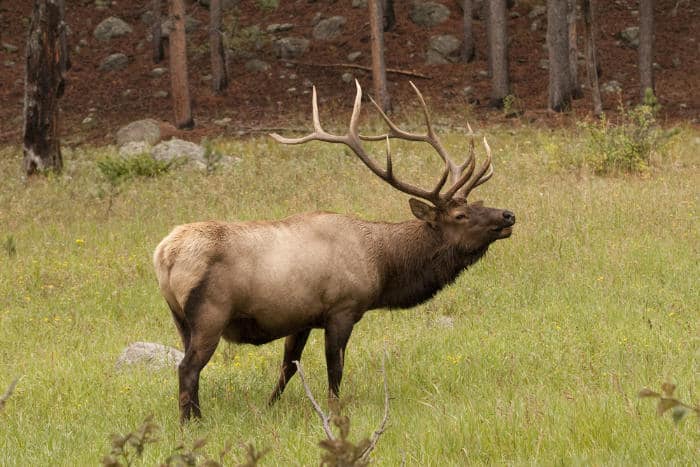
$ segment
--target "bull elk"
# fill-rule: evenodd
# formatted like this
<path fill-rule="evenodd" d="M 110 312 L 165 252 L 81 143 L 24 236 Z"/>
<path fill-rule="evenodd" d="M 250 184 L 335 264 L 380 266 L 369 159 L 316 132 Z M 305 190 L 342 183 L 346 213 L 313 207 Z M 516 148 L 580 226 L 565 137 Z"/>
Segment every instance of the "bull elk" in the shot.
<path fill-rule="evenodd" d="M 425 134 L 411 133 L 398 128 L 372 100 L 389 129 L 385 135 L 361 136 L 358 131 L 362 92 L 358 82 L 349 130 L 343 135 L 330 134 L 321 127 L 315 87 L 312 98 L 313 132 L 299 139 L 270 134 L 282 144 L 301 144 L 313 140 L 347 145 L 376 176 L 403 193 L 410 195 L 409 204 L 416 219 L 398 223 L 370 222 L 346 215 L 323 212 L 304 213 L 276 221 L 252 222 L 199 222 L 178 226 L 158 244 L 154 254 L 154 264 L 160 289 L 171 311 L 185 349 L 185 355 L 179 366 L 179 402 L 181 421 L 201 416 L 198 393 L 200 373 L 210 359 L 222 337 L 228 341 L 258 345 L 285 337 L 283 360 L 278 381 L 269 399 L 270 405 L 277 400 L 296 371 L 293 361 L 300 359 L 310 331 L 315 328 L 324 329 L 329 396 L 337 398 L 343 370 L 345 349 L 354 326 L 367 311 L 380 308 L 409 308 L 428 300 L 484 255 L 492 242 L 510 236 L 516 219 L 511 211 L 486 207 L 481 202 L 467 203 L 469 193 L 492 176 L 491 150 L 484 138 L 485 162 L 476 170 L 473 138 L 467 160 L 459 166 L 452 161 L 435 133 L 422 95 L 411 82 L 421 104 L 427 130 Z M 444 169 L 435 186 L 429 191 L 400 180 L 394 176 L 389 145 L 390 137 L 426 143 L 432 147 L 444 163 Z M 363 148 L 362 141 L 387 141 L 386 168 L 379 166 Z"/>

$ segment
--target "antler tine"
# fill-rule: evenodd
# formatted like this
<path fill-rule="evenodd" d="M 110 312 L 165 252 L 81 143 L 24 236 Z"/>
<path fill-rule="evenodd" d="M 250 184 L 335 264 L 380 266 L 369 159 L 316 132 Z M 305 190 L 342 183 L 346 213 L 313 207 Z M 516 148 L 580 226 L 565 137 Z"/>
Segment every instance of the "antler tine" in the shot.
<path fill-rule="evenodd" d="M 470 179 L 468 183 L 460 190 L 460 195 L 466 198 L 473 189 L 489 180 L 494 172 L 492 161 L 492 154 L 491 149 L 485 137 L 484 136 L 483 142 L 487 156 L 486 159 L 474 177 Z"/>
<path fill-rule="evenodd" d="M 320 121 L 316 88 L 313 85 L 312 90 L 312 117 L 314 129 L 314 132 L 302 137 L 296 138 L 287 138 L 275 133 L 270 133 L 270 136 L 277 141 L 283 144 L 301 144 L 315 140 L 336 143 L 346 142 L 348 136 L 343 136 L 333 135 L 323 130 Z"/>

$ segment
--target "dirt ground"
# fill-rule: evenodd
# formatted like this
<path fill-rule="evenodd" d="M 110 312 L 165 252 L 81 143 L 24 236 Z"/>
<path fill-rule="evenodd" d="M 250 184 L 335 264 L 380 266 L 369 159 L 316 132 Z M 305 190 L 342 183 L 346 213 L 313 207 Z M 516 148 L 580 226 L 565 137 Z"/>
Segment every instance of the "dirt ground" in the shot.
<path fill-rule="evenodd" d="M 154 78 L 151 72 L 157 66 L 152 61 L 147 27 L 139 18 L 152 2 L 145 0 L 120 0 L 106 10 L 98 10 L 90 0 L 66 0 L 73 68 L 67 74 L 66 92 L 61 102 L 63 139 L 70 144 L 113 142 L 117 128 L 139 118 L 156 118 L 173 133 L 195 141 L 204 136 L 243 134 L 302 125 L 309 118 L 310 98 L 308 83 L 315 83 L 330 118 L 350 113 L 355 86 L 340 79 L 343 73 L 351 71 L 367 91 L 371 90 L 371 73 L 327 64 L 348 63 L 347 53 L 361 50 L 357 64 L 370 66 L 369 26 L 366 9 L 350 8 L 350 0 L 280 0 L 278 8 L 266 11 L 257 6 L 262 2 L 239 2 L 239 28 L 258 24 L 263 31 L 271 23 L 294 23 L 294 29 L 281 35 L 311 37 L 312 19 L 319 11 L 324 18 L 343 14 L 348 20 L 340 39 L 324 42 L 312 41 L 308 54 L 294 64 L 277 60 L 269 44 L 256 54 L 272 65 L 266 72 L 250 72 L 245 69 L 245 56 L 230 61 L 230 84 L 224 95 L 214 95 L 210 89 L 208 46 L 208 11 L 196 2 L 188 8 L 188 13 L 202 22 L 198 30 L 188 36 L 190 84 L 196 128 L 188 132 L 177 132 L 166 123 L 172 120 L 171 99 L 153 96 L 157 92 L 170 90 L 169 74 Z M 511 12 L 518 12 L 508 22 L 511 88 L 525 114 L 518 119 L 505 120 L 502 111 L 487 108 L 490 83 L 484 73 L 487 68 L 484 23 L 474 21 L 478 58 L 469 64 L 425 65 L 425 50 L 430 36 L 441 34 L 461 35 L 461 13 L 455 1 L 441 0 L 452 10 L 449 20 L 433 29 L 417 26 L 409 20 L 410 2 L 396 2 L 397 26 L 385 35 L 387 66 L 428 76 L 429 80 L 389 73 L 389 88 L 396 110 L 416 105 L 408 81 L 412 78 L 426 96 L 432 111 L 448 119 L 469 114 L 481 120 L 536 123 L 558 127 L 590 113 L 590 93 L 575 102 L 572 115 L 562 116 L 546 112 L 548 71 L 540 67 L 540 61 L 548 57 L 545 47 L 546 16 L 539 16 L 540 28 L 533 32 L 527 15 L 534 1 L 519 1 Z M 656 88 L 662 108 L 661 117 L 666 124 L 681 121 L 700 124 L 700 4 L 693 0 L 658 0 L 656 7 Z M 31 1 L 0 3 L 0 41 L 18 46 L 17 52 L 0 46 L 0 144 L 21 141 L 24 86 L 24 52 Z M 616 33 L 638 23 L 638 2 L 633 0 L 598 1 L 600 28 L 598 43 L 601 83 L 614 79 L 622 84 L 622 101 L 629 104 L 638 100 L 637 50 L 620 45 Z M 97 41 L 92 34 L 96 25 L 108 16 L 118 16 L 134 27 L 132 34 L 104 43 Z M 131 60 L 126 70 L 102 73 L 98 68 L 103 58 L 118 51 L 126 54 Z M 614 111 L 618 105 L 618 96 L 608 95 L 603 97 L 605 111 Z M 224 126 L 213 124 L 224 117 L 231 120 Z M 579 66 L 579 75 L 585 83 L 585 67 Z M 134 90 L 127 98 L 122 95 L 126 89 Z M 466 95 L 463 90 L 468 85 L 473 90 Z M 93 123 L 82 123 L 90 115 Z"/>

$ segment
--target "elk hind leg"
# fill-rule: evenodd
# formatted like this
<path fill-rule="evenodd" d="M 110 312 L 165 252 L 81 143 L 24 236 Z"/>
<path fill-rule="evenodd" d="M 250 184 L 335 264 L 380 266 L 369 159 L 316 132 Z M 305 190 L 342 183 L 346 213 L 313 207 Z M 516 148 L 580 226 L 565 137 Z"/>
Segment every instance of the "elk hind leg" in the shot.
<path fill-rule="evenodd" d="M 280 372 L 280 376 L 276 386 L 273 391 L 268 400 L 268 405 L 272 405 L 279 399 L 285 388 L 288 381 L 297 372 L 297 368 L 293 361 L 301 359 L 302 353 L 310 333 L 311 329 L 307 329 L 298 333 L 285 337 L 284 354 Z"/>
<path fill-rule="evenodd" d="M 186 421 L 192 417 L 201 418 L 201 411 L 198 394 L 200 373 L 209 361 L 217 347 L 225 324 L 225 313 L 204 301 L 194 309 L 186 309 L 186 321 L 190 331 L 190 340 L 183 359 L 178 367 L 179 383 L 179 402 L 181 422 Z"/>

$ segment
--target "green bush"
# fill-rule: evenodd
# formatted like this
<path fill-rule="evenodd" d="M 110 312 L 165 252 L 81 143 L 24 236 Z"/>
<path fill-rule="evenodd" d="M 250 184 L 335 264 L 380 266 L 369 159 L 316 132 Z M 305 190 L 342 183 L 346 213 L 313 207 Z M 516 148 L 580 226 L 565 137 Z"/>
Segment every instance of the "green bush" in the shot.
<path fill-rule="evenodd" d="M 653 93 L 648 93 L 643 104 L 627 110 L 621 103 L 619 109 L 619 119 L 617 123 L 613 123 L 604 113 L 597 122 L 586 122 L 580 125 L 587 133 L 585 156 L 582 160 L 593 169 L 596 174 L 603 175 L 618 173 L 643 173 L 649 170 L 653 156 L 662 152 L 666 143 L 672 134 L 665 131 L 658 126 L 655 117 L 658 110 L 658 105 Z"/>
<path fill-rule="evenodd" d="M 139 177 L 156 177 L 169 171 L 173 165 L 173 161 L 160 161 L 155 159 L 146 153 L 127 158 L 122 156 L 108 157 L 97 161 L 97 166 L 102 176 L 111 184 L 115 185 L 128 180 Z"/>

